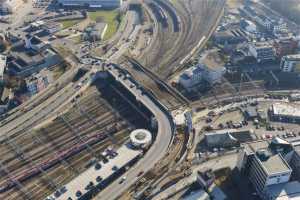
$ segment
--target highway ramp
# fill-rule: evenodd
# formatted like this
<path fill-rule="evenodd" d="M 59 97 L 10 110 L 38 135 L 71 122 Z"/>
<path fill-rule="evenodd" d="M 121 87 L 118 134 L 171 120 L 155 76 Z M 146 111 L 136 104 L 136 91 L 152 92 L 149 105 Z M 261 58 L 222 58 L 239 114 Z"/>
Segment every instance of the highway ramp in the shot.
<path fill-rule="evenodd" d="M 153 114 L 157 120 L 158 124 L 158 130 L 157 134 L 156 139 L 150 148 L 144 156 L 138 162 L 138 163 L 131 168 L 124 174 L 127 178 L 121 185 L 120 183 L 121 177 L 106 188 L 94 198 L 98 200 L 116 199 L 124 192 L 134 185 L 138 179 L 139 172 L 144 171 L 145 173 L 155 167 L 155 164 L 159 162 L 164 156 L 167 152 L 170 144 L 174 135 L 174 123 L 167 109 L 156 100 L 149 95 L 151 94 L 145 94 L 140 88 L 136 86 L 132 87 L 133 83 L 130 79 L 127 78 L 123 79 L 124 75 L 118 67 L 114 65 L 109 65 L 108 69 L 109 73 L 135 96 L 137 100 L 144 104 Z"/>

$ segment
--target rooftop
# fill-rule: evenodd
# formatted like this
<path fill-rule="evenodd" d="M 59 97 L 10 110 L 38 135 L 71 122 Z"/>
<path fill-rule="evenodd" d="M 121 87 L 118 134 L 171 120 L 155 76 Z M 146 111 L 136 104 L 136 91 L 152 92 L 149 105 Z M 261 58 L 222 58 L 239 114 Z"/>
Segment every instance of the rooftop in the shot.
<path fill-rule="evenodd" d="M 128 163 L 142 153 L 140 151 L 131 149 L 128 145 L 124 145 L 121 147 L 116 151 L 117 155 L 116 157 L 109 159 L 109 163 L 98 162 L 102 165 L 100 169 L 96 169 L 95 166 L 91 167 L 70 182 L 65 186 L 65 192 L 58 197 L 54 198 L 55 200 L 65 200 L 69 198 L 74 199 L 78 199 L 78 197 L 76 197 L 76 191 L 80 191 L 83 195 L 86 191 L 87 193 L 86 186 L 89 185 L 92 181 L 96 186 L 97 182 L 96 180 L 99 175 L 104 181 L 106 179 L 113 174 L 119 169 L 123 167 Z M 54 197 L 54 195 L 50 196 Z"/>
<path fill-rule="evenodd" d="M 6 65 L 6 56 L 2 55 L 0 55 L 0 76 L 3 76 Z"/>
<path fill-rule="evenodd" d="M 223 140 L 231 138 L 232 140 L 242 142 L 242 143 L 247 142 L 253 141 L 256 138 L 253 130 L 251 129 L 246 129 L 240 128 L 242 129 L 230 129 L 216 130 L 216 131 L 205 134 L 205 136 L 211 137 L 211 140 Z"/>
<path fill-rule="evenodd" d="M 260 141 L 253 142 L 251 143 L 245 144 L 245 146 L 244 146 L 247 153 L 249 154 L 253 154 L 258 151 L 260 150 L 267 149 L 269 145 L 270 144 L 266 141 L 262 140 Z"/>
<path fill-rule="evenodd" d="M 249 117 L 257 117 L 258 113 L 257 112 L 257 108 L 254 106 L 247 106 L 245 110 L 245 111 Z"/>
<path fill-rule="evenodd" d="M 194 191 L 182 198 L 182 200 L 205 200 L 209 198 L 209 195 L 203 190 L 196 190 L 198 191 Z"/>
<path fill-rule="evenodd" d="M 267 191 L 266 192 L 274 198 L 272 199 L 281 200 L 300 200 L 300 183 L 297 181 L 292 181 L 285 183 L 272 185 L 267 187 Z"/>
<path fill-rule="evenodd" d="M 289 60 L 298 60 L 296 61 L 300 60 L 300 54 L 295 54 L 293 55 L 288 55 L 283 57 L 284 59 Z"/>
<path fill-rule="evenodd" d="M 289 103 L 285 103 L 281 102 L 279 103 L 275 103 L 272 105 L 273 113 L 274 115 L 291 116 L 296 117 L 300 117 L 300 111 L 299 104 Z"/>
<path fill-rule="evenodd" d="M 189 79 L 195 74 L 199 74 L 204 72 L 205 70 L 203 66 L 204 65 L 197 65 L 195 66 L 190 68 L 184 71 L 184 72 L 181 76 L 181 78 L 185 79 Z"/>
<path fill-rule="evenodd" d="M 257 156 L 261 162 L 264 168 L 267 172 L 269 174 L 274 174 L 283 172 L 287 172 L 291 170 L 287 163 L 286 162 L 282 157 L 280 154 L 271 155 L 273 154 L 271 152 L 270 154 L 266 156 L 264 155 Z"/>
<path fill-rule="evenodd" d="M 263 167 L 266 173 L 270 175 L 273 174 L 287 172 L 291 171 L 290 167 L 281 155 L 280 153 L 276 153 L 276 152 L 272 146 L 273 145 L 285 145 L 286 143 L 285 141 L 277 140 L 272 141 L 272 143 L 267 142 L 269 141 L 261 140 L 263 141 L 258 141 L 246 144 L 245 145 L 245 151 L 249 154 L 254 154 L 255 156 L 259 161 Z"/>
<path fill-rule="evenodd" d="M 264 41 L 266 42 L 256 42 L 251 44 L 257 49 L 272 48 L 273 48 L 272 44 L 269 44 L 271 43 Z"/>

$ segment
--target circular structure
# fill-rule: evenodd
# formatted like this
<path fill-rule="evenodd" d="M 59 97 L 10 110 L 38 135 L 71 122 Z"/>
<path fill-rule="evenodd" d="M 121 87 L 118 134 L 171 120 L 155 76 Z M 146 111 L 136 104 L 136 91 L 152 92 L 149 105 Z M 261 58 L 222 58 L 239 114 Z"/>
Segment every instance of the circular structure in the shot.
<path fill-rule="evenodd" d="M 136 147 L 140 148 L 144 148 L 150 145 L 152 140 L 152 135 L 148 130 L 144 129 L 137 129 L 133 131 L 132 131 L 130 135 L 131 143 Z"/>

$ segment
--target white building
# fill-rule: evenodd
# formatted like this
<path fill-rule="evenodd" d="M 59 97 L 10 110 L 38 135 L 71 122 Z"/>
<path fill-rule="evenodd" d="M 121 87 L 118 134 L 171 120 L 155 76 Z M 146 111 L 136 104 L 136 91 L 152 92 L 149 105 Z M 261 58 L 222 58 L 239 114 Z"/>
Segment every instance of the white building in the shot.
<path fill-rule="evenodd" d="M 222 80 L 221 79 L 224 74 L 225 74 L 226 70 L 224 67 L 220 67 L 216 69 L 207 69 L 207 73 L 206 80 L 211 84 L 220 83 Z"/>
<path fill-rule="evenodd" d="M 256 42 L 254 43 L 250 43 L 249 46 L 249 52 L 252 56 L 256 58 L 257 62 L 260 63 L 266 61 L 275 60 L 275 51 L 273 47 L 270 43 L 266 42 Z"/>
<path fill-rule="evenodd" d="M 202 82 L 203 82 L 204 78 L 205 70 L 199 65 L 198 65 L 184 71 L 183 75 L 182 73 L 179 80 L 179 84 L 189 91 L 193 89 L 192 88 Z"/>
<path fill-rule="evenodd" d="M 3 81 L 4 73 L 6 67 L 7 61 L 7 60 L 6 56 L 2 55 L 0 55 L 0 82 Z"/>
<path fill-rule="evenodd" d="M 249 32 L 250 33 L 257 33 L 257 27 L 252 21 L 246 20 L 244 21 L 248 24 L 245 28 L 245 30 Z"/>
<path fill-rule="evenodd" d="M 289 103 L 279 102 L 273 104 L 270 109 L 270 119 L 276 121 L 288 122 L 295 123 L 300 123 L 300 111 L 299 104 L 293 103 Z"/>
<path fill-rule="evenodd" d="M 99 8 L 116 8 L 121 6 L 123 1 L 124 0 L 58 0 L 58 4 L 59 3 L 63 6 L 67 6 L 82 7 Z"/>
<path fill-rule="evenodd" d="M 13 2 L 6 0 L 0 0 L 0 15 L 5 14 L 3 15 L 9 14 L 13 11 L 13 7 L 12 7 L 14 3 L 16 0 L 11 1 Z"/>
<path fill-rule="evenodd" d="M 278 140 L 274 139 L 274 142 L 269 143 L 266 141 L 260 141 L 249 143 L 244 146 L 244 150 L 240 153 L 237 166 L 241 173 L 248 177 L 250 181 L 253 185 L 260 197 L 265 200 L 273 200 L 273 194 L 269 190 L 277 185 L 284 184 L 289 182 L 292 172 L 292 169 L 287 162 L 283 157 L 282 153 L 286 151 L 292 147 L 288 142 L 278 143 Z"/>
<path fill-rule="evenodd" d="M 186 197 L 181 198 L 181 200 L 210 200 L 210 198 L 208 194 L 203 190 L 199 190 L 197 191 L 191 192 L 190 194 L 185 196 Z"/>
<path fill-rule="evenodd" d="M 133 131 L 132 131 L 130 135 L 131 144 L 137 148 L 146 148 L 151 144 L 152 140 L 152 135 L 148 130 L 144 129 L 137 129 Z"/>
<path fill-rule="evenodd" d="M 213 69 L 209 69 L 209 68 L 202 64 L 198 64 L 198 65 L 188 69 L 180 76 L 179 80 L 179 84 L 185 88 L 186 90 L 191 91 L 198 85 L 202 83 L 205 81 L 209 83 L 210 84 L 214 84 L 221 81 L 221 77 L 224 75 L 225 71 L 226 71 L 224 67 L 217 67 Z"/>
<path fill-rule="evenodd" d="M 280 67 L 283 72 L 290 72 L 294 71 L 295 67 L 300 67 L 300 54 L 295 54 L 297 55 L 291 55 L 283 56 L 281 60 Z"/>

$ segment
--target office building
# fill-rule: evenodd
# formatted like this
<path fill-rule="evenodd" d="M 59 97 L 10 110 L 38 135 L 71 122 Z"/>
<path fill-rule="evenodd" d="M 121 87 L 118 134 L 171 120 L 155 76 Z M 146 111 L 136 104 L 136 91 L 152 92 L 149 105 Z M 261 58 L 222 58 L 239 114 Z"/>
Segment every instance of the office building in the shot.
<path fill-rule="evenodd" d="M 193 87 L 197 86 L 200 83 L 204 81 L 204 77 L 205 71 L 200 65 L 198 65 L 184 71 L 184 73 L 180 75 L 179 82 L 179 84 L 185 88 L 186 90 L 191 91 Z"/>
<path fill-rule="evenodd" d="M 51 83 L 53 82 L 53 77 L 51 72 L 47 70 L 43 70 L 38 73 L 39 74 L 34 74 L 31 76 L 25 79 L 26 86 L 29 96 L 32 96 L 38 93 L 44 89 Z"/>
<path fill-rule="evenodd" d="M 2 82 L 4 77 L 4 73 L 6 66 L 7 61 L 7 57 L 3 55 L 0 55 L 0 82 Z"/>
<path fill-rule="evenodd" d="M 300 123 L 300 111 L 299 104 L 282 102 L 277 102 L 279 103 L 274 103 L 269 110 L 269 116 L 271 120 L 276 121 L 286 122 L 293 123 Z"/>
<path fill-rule="evenodd" d="M 213 184 L 215 180 L 215 176 L 212 169 L 204 168 L 197 172 L 197 181 L 200 186 L 205 190 L 209 190 L 207 189 Z"/>
<path fill-rule="evenodd" d="M 6 0 L 0 0 L 0 15 L 4 15 L 9 14 L 12 12 L 12 8 L 10 4 L 8 2 L 10 1 Z"/>
<path fill-rule="evenodd" d="M 293 170 L 294 175 L 299 178 L 300 178 L 300 146 L 296 146 L 295 148 L 294 146 L 294 152 L 292 157 L 290 161 L 290 164 Z"/>
<path fill-rule="evenodd" d="M 275 60 L 275 52 L 272 45 L 270 43 L 266 42 L 256 42 L 254 43 L 250 43 L 249 46 L 249 51 L 250 55 L 251 55 L 256 59 L 258 63 L 261 63 L 267 61 Z"/>
<path fill-rule="evenodd" d="M 300 183 L 297 181 L 293 181 L 289 182 L 280 184 L 272 185 L 267 187 L 264 194 L 264 199 L 267 200 L 298 200 L 300 197 Z"/>
<path fill-rule="evenodd" d="M 196 190 L 198 191 L 194 191 L 187 195 L 186 195 L 182 198 L 179 200 L 210 200 L 210 198 L 208 194 L 203 190 Z"/>
<path fill-rule="evenodd" d="M 207 146 L 211 148 L 227 148 L 231 147 L 238 146 L 242 143 L 253 141 L 255 137 L 253 130 L 237 129 L 224 129 L 222 130 L 218 130 L 211 132 L 205 134 L 205 141 Z"/>
<path fill-rule="evenodd" d="M 246 38 L 244 34 L 238 29 L 231 29 L 233 30 L 228 30 L 216 32 L 213 36 L 213 39 L 216 43 L 224 45 L 227 44 L 236 44 L 241 43 L 246 41 Z"/>
<path fill-rule="evenodd" d="M 296 69 L 299 68 L 300 70 L 300 54 L 295 54 L 297 55 L 291 55 L 283 56 L 281 60 L 280 67 L 283 72 L 292 72 Z"/>
<path fill-rule="evenodd" d="M 13 75 L 25 77 L 29 76 L 34 73 L 38 72 L 45 68 L 50 68 L 59 64 L 63 62 L 62 58 L 55 50 L 51 48 L 50 44 L 39 39 L 38 37 L 26 36 L 25 41 L 21 41 L 14 44 L 12 48 L 8 57 L 7 68 L 8 72 Z"/>
<path fill-rule="evenodd" d="M 297 41 L 296 41 L 292 38 L 285 38 L 281 39 L 278 39 L 274 41 L 274 46 L 276 57 L 281 58 L 284 56 L 294 53 L 297 47 Z"/>
<path fill-rule="evenodd" d="M 221 79 L 225 72 L 225 68 L 223 67 L 215 67 L 212 69 L 203 64 L 199 64 L 195 66 L 184 71 L 179 78 L 179 84 L 184 87 L 187 91 L 192 91 L 198 86 L 204 83 L 204 82 L 210 84 L 214 84 L 221 81 Z"/>
<path fill-rule="evenodd" d="M 243 151 L 240 152 L 237 166 L 241 173 L 247 177 L 248 177 L 253 186 L 261 198 L 265 200 L 270 200 L 277 199 L 279 189 L 283 190 L 287 185 L 286 185 L 289 181 L 292 173 L 292 169 L 287 161 L 293 154 L 293 148 L 291 144 L 279 138 L 274 138 L 271 142 L 265 141 L 259 141 L 251 143 L 245 144 Z"/>

